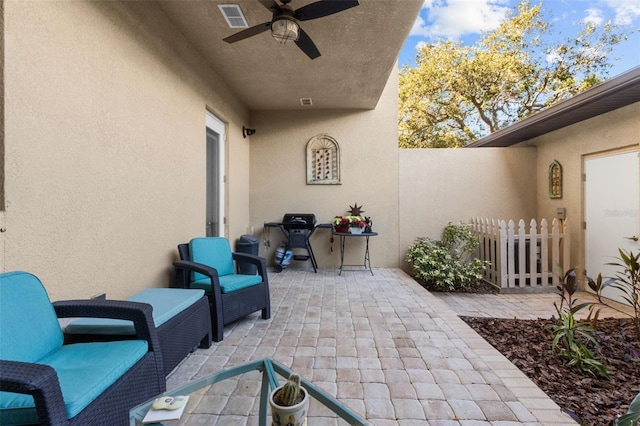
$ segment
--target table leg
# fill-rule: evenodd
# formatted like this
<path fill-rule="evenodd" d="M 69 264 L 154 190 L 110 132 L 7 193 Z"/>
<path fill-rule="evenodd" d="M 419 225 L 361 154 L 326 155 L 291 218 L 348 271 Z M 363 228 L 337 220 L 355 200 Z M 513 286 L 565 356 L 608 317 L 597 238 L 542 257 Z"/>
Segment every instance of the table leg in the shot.
<path fill-rule="evenodd" d="M 339 276 L 342 272 L 343 271 L 344 259 L 344 255 L 345 249 L 344 251 L 345 245 L 345 241 L 346 237 L 342 235 L 340 235 L 340 260 L 341 260 Z"/>
<path fill-rule="evenodd" d="M 371 274 L 372 276 L 373 274 L 371 266 L 369 248 L 369 236 L 366 236 L 366 243 L 364 261 L 364 268 L 369 270 Z"/>

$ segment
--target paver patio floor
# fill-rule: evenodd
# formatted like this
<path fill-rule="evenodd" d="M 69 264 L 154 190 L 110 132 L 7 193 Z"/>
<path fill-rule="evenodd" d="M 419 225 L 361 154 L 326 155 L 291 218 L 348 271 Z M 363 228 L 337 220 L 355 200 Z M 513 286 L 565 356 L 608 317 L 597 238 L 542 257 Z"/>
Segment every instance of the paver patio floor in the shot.
<path fill-rule="evenodd" d="M 344 272 L 340 277 L 335 269 L 319 269 L 317 274 L 307 270 L 289 269 L 279 273 L 270 273 L 272 319 L 262 320 L 258 312 L 225 328 L 225 339 L 206 350 L 199 349 L 185 360 L 168 378 L 167 388 L 171 389 L 205 375 L 250 361 L 271 358 L 299 373 L 374 425 L 576 425 L 569 417 L 529 379 L 461 320 L 449 304 L 467 308 L 466 316 L 475 310 L 487 314 L 509 308 L 508 317 L 525 316 L 536 310 L 554 309 L 552 295 L 508 296 L 506 304 L 518 306 L 503 307 L 497 296 L 465 295 L 467 302 L 437 297 L 425 290 L 400 269 L 374 269 L 375 276 L 364 272 Z M 256 374 L 215 385 L 192 397 L 180 424 L 257 425 L 260 376 Z M 312 401 L 308 425 L 340 424 L 327 409 Z M 481 308 L 470 307 L 474 301 L 484 301 Z M 542 303 L 530 302 L 538 296 Z"/>

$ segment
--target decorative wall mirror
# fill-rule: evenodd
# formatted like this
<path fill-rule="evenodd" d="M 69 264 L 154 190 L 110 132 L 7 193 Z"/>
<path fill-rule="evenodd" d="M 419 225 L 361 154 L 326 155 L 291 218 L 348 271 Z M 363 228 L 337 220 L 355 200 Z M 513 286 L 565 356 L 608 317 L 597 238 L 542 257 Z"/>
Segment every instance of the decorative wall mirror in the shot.
<path fill-rule="evenodd" d="M 307 144 L 306 152 L 307 168 L 307 184 L 330 184 L 337 185 L 341 184 L 340 179 L 340 150 L 337 141 L 327 134 L 322 134 L 312 137 Z"/>
<path fill-rule="evenodd" d="M 562 199 L 562 166 L 558 161 L 554 160 L 549 167 L 549 194 L 550 198 L 555 199 Z"/>

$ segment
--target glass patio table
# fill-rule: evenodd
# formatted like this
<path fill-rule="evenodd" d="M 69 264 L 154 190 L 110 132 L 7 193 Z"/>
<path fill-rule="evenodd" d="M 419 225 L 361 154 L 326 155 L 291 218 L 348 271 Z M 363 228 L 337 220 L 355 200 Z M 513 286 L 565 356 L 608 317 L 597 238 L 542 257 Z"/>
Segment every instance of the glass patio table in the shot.
<path fill-rule="evenodd" d="M 206 387 L 225 380 L 253 371 L 260 371 L 262 375 L 259 410 L 259 426 L 266 426 L 271 424 L 268 412 L 270 392 L 279 386 L 277 375 L 287 378 L 292 374 L 291 370 L 271 359 L 266 358 L 261 360 L 248 363 L 211 374 L 157 396 L 150 400 L 131 409 L 129 414 L 130 426 L 143 425 L 142 421 L 155 399 L 161 396 L 168 396 L 189 395 Z M 307 380 L 302 378 L 301 382 L 311 397 L 351 425 L 369 425 L 369 423 L 342 404 Z"/>

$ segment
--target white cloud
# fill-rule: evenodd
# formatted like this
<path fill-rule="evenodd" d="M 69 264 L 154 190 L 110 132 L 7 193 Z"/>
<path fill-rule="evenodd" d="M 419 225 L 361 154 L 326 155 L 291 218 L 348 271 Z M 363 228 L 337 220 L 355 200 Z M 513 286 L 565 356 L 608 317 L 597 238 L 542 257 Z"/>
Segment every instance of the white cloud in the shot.
<path fill-rule="evenodd" d="M 410 35 L 410 36 L 417 35 L 421 35 L 421 36 L 425 35 L 425 32 L 426 24 L 423 18 L 419 15 L 418 15 L 411 30 Z"/>
<path fill-rule="evenodd" d="M 508 0 L 425 0 L 423 10 L 412 28 L 411 35 L 416 35 L 433 38 L 445 38 L 456 39 L 464 35 L 477 33 L 494 29 L 505 19 L 505 15 L 509 11 Z"/>
<path fill-rule="evenodd" d="M 562 58 L 556 50 L 554 50 L 552 51 L 546 55 L 546 59 L 547 63 L 553 63 L 557 62 Z"/>
<path fill-rule="evenodd" d="M 584 19 L 584 23 L 591 24 L 600 25 L 604 19 L 602 11 L 600 9 L 590 8 L 585 10 L 586 16 Z"/>
<path fill-rule="evenodd" d="M 615 23 L 621 25 L 628 25 L 632 24 L 634 20 L 640 17 L 640 1 L 634 0 L 603 0 L 603 3 L 615 11 Z"/>

